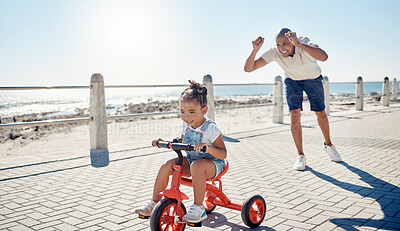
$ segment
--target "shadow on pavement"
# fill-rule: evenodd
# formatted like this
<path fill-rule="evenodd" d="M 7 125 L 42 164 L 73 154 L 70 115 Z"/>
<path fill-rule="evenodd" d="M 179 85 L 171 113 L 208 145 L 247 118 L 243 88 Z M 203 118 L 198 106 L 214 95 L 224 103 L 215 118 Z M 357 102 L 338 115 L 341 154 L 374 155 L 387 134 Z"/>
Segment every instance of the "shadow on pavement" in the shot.
<path fill-rule="evenodd" d="M 346 230 L 359 230 L 355 227 L 368 227 L 389 230 L 399 230 L 400 224 L 400 218 L 395 214 L 398 214 L 400 210 L 400 188 L 394 185 L 375 177 L 372 175 L 362 170 L 343 162 L 337 164 L 340 164 L 360 176 L 360 179 L 372 187 L 365 187 L 345 182 L 340 181 L 336 179 L 314 170 L 310 167 L 306 169 L 316 176 L 348 191 L 358 194 L 363 197 L 369 197 L 376 200 L 380 205 L 385 218 L 379 219 L 351 218 L 334 218 L 329 221 Z M 393 194 L 389 199 L 384 197 L 388 194 Z"/>
<path fill-rule="evenodd" d="M 80 164 L 69 167 L 66 166 L 62 167 L 61 167 L 57 165 L 54 167 L 56 169 L 41 172 L 25 174 L 26 175 L 18 175 L 11 177 L 5 178 L 1 178 L 2 177 L 1 173 L 0 175 L 0 182 L 24 178 L 41 175 L 48 174 L 70 170 L 73 170 L 78 168 L 89 167 L 92 165 L 90 164 L 84 164 L 78 163 Z M 27 167 L 44 164 L 49 164 L 56 163 L 64 161 L 70 161 L 79 159 L 84 158 L 90 158 L 86 156 L 82 157 L 80 157 L 68 159 L 43 162 L 31 164 L 12 167 L 11 167 L 0 169 L 0 174 L 2 171 L 12 170 L 20 168 Z M 160 154 L 170 151 L 168 150 L 166 151 L 161 151 L 144 154 L 137 155 L 118 158 L 110 160 L 110 162 L 114 162 L 132 159 L 142 157 L 151 156 Z"/>
<path fill-rule="evenodd" d="M 224 134 L 223 136 L 223 140 L 229 142 L 235 142 L 233 143 L 241 142 L 239 140 L 225 136 Z"/>
<path fill-rule="evenodd" d="M 63 162 L 81 159 L 91 157 L 88 155 L 83 155 L 85 156 L 80 156 L 76 157 L 61 159 L 46 161 L 39 162 L 26 164 L 8 167 L 0 168 L 0 171 L 7 170 L 15 169 L 19 168 L 30 167 L 38 165 L 49 164 L 54 163 Z M 145 146 L 141 147 L 136 147 L 127 149 L 123 149 L 114 151 L 110 151 L 110 154 L 114 153 L 118 153 L 137 150 L 141 149 L 152 148 L 154 148 L 151 146 Z"/>
<path fill-rule="evenodd" d="M 313 125 L 301 125 L 302 128 L 315 128 L 315 126 Z M 284 125 L 291 126 L 291 123 L 281 123 L 281 125 Z"/>
<path fill-rule="evenodd" d="M 223 226 L 227 226 L 231 227 L 231 230 L 234 231 L 255 230 L 254 231 L 272 231 L 276 230 L 265 226 L 261 226 L 252 229 L 246 226 L 243 226 L 239 225 L 229 222 L 225 216 L 223 214 L 215 212 L 211 212 L 213 213 L 209 214 L 207 219 L 202 222 L 202 225 L 206 227 L 215 229 L 215 228 Z"/>
<path fill-rule="evenodd" d="M 359 117 L 345 116 L 343 116 L 333 115 L 329 117 L 333 118 L 337 118 L 352 119 L 362 119 Z"/>

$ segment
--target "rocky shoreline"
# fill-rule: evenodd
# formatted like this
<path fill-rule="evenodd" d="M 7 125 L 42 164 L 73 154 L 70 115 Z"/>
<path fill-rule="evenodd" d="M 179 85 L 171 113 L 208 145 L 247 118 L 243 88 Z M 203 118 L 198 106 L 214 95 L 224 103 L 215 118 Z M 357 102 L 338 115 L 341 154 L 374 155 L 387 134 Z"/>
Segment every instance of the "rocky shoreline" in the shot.
<path fill-rule="evenodd" d="M 80 125 L 80 123 L 69 123 L 67 124 L 46 125 L 40 126 L 32 126 L 10 129 L 0 128 L 0 144 L 12 140 L 18 140 L 22 144 L 26 143 L 30 141 L 37 140 L 53 133 L 65 132 L 69 132 L 72 128 Z M 106 109 L 109 115 L 118 115 L 133 114 L 157 112 L 175 111 L 179 110 L 179 104 L 178 100 L 172 100 L 168 102 L 164 101 L 153 101 L 146 103 L 133 104 L 133 103 L 121 105 L 119 108 L 112 105 L 107 105 Z M 1 118 L 0 123 L 5 124 L 11 123 L 28 122 L 41 121 L 46 120 L 65 119 L 89 117 L 89 109 L 80 109 L 76 108 L 75 113 L 64 115 L 54 115 L 58 112 L 37 113 L 27 114 L 19 116 Z M 252 97 L 247 97 L 242 100 L 235 100 L 216 97 L 215 106 L 218 107 L 223 107 L 242 105 L 263 104 L 272 102 L 271 96 L 254 96 Z M 179 115 L 166 115 L 162 116 L 158 116 L 134 117 L 127 119 L 118 120 L 117 122 L 124 122 L 140 120 L 162 119 L 168 117 L 176 117 Z"/>

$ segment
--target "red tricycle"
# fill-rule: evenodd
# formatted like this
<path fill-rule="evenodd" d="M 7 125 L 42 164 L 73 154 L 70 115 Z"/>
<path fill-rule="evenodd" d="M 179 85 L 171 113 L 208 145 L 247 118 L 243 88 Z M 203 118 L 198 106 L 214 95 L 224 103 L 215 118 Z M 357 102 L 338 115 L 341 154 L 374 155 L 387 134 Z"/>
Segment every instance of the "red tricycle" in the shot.
<path fill-rule="evenodd" d="M 182 201 L 189 198 L 179 189 L 181 184 L 192 187 L 192 181 L 190 178 L 182 177 L 182 164 L 183 156 L 181 150 L 193 151 L 193 145 L 179 143 L 176 139 L 172 142 L 165 142 L 159 141 L 157 145 L 162 148 L 168 148 L 174 150 L 178 156 L 178 160 L 177 164 L 173 166 L 173 173 L 171 187 L 163 191 L 162 194 L 164 198 L 157 204 L 152 213 L 150 219 L 150 226 L 152 231 L 181 231 L 185 229 L 186 225 L 197 227 L 201 227 L 202 226 L 201 222 L 197 223 L 190 223 L 182 222 L 182 218 L 186 213 L 186 209 Z M 254 195 L 249 197 L 241 204 L 230 201 L 222 191 L 222 183 L 220 179 L 228 170 L 229 164 L 226 160 L 226 166 L 220 174 L 211 180 L 207 180 L 204 202 L 206 213 L 209 214 L 218 206 L 241 211 L 241 216 L 244 223 L 251 228 L 258 227 L 262 222 L 266 214 L 266 204 L 264 198 L 259 195 Z M 142 218 L 147 218 L 149 217 L 138 216 Z"/>

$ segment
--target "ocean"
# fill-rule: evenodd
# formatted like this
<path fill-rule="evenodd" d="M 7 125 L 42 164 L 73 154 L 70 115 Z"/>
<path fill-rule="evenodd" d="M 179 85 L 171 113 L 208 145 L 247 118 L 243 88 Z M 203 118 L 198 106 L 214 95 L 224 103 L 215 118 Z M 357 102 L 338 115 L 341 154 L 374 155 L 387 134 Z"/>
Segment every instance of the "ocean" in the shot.
<path fill-rule="evenodd" d="M 50 89 L 48 90 L 8 90 L 0 91 L 0 118 L 10 117 L 31 114 L 38 114 L 38 117 L 50 117 L 60 115 L 67 115 L 76 114 L 80 109 L 89 109 L 90 99 L 90 89 Z M 184 87 L 166 87 L 164 88 L 106 88 L 105 91 L 107 110 L 107 114 L 112 115 L 117 113 L 116 109 L 124 107 L 129 104 L 146 103 L 155 101 L 166 102 L 178 99 Z M 214 86 L 214 96 L 224 99 L 229 99 L 239 101 L 243 101 L 252 96 L 271 96 L 273 93 L 273 86 Z M 346 94 L 354 94 L 355 90 L 355 84 L 330 84 L 330 94 L 334 96 L 338 96 Z M 373 92 L 380 93 L 382 90 L 382 83 L 374 83 L 368 84 L 364 83 L 364 94 L 369 94 Z"/>

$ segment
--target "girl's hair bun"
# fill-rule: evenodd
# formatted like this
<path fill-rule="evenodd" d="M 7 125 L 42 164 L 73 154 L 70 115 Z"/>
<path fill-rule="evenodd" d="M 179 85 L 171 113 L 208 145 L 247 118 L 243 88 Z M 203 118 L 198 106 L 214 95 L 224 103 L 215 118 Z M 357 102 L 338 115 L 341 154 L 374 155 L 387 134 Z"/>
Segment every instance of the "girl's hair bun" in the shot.
<path fill-rule="evenodd" d="M 203 107 L 207 105 L 207 88 L 203 85 L 193 80 L 189 80 L 189 84 L 190 83 L 189 87 L 184 90 L 181 95 L 181 100 L 194 99 L 196 99 L 199 104 Z"/>
<path fill-rule="evenodd" d="M 190 85 L 189 88 L 191 89 L 195 89 L 197 90 L 199 94 L 203 94 L 207 95 L 207 88 L 203 85 L 194 81 L 195 80 L 189 80 Z"/>

